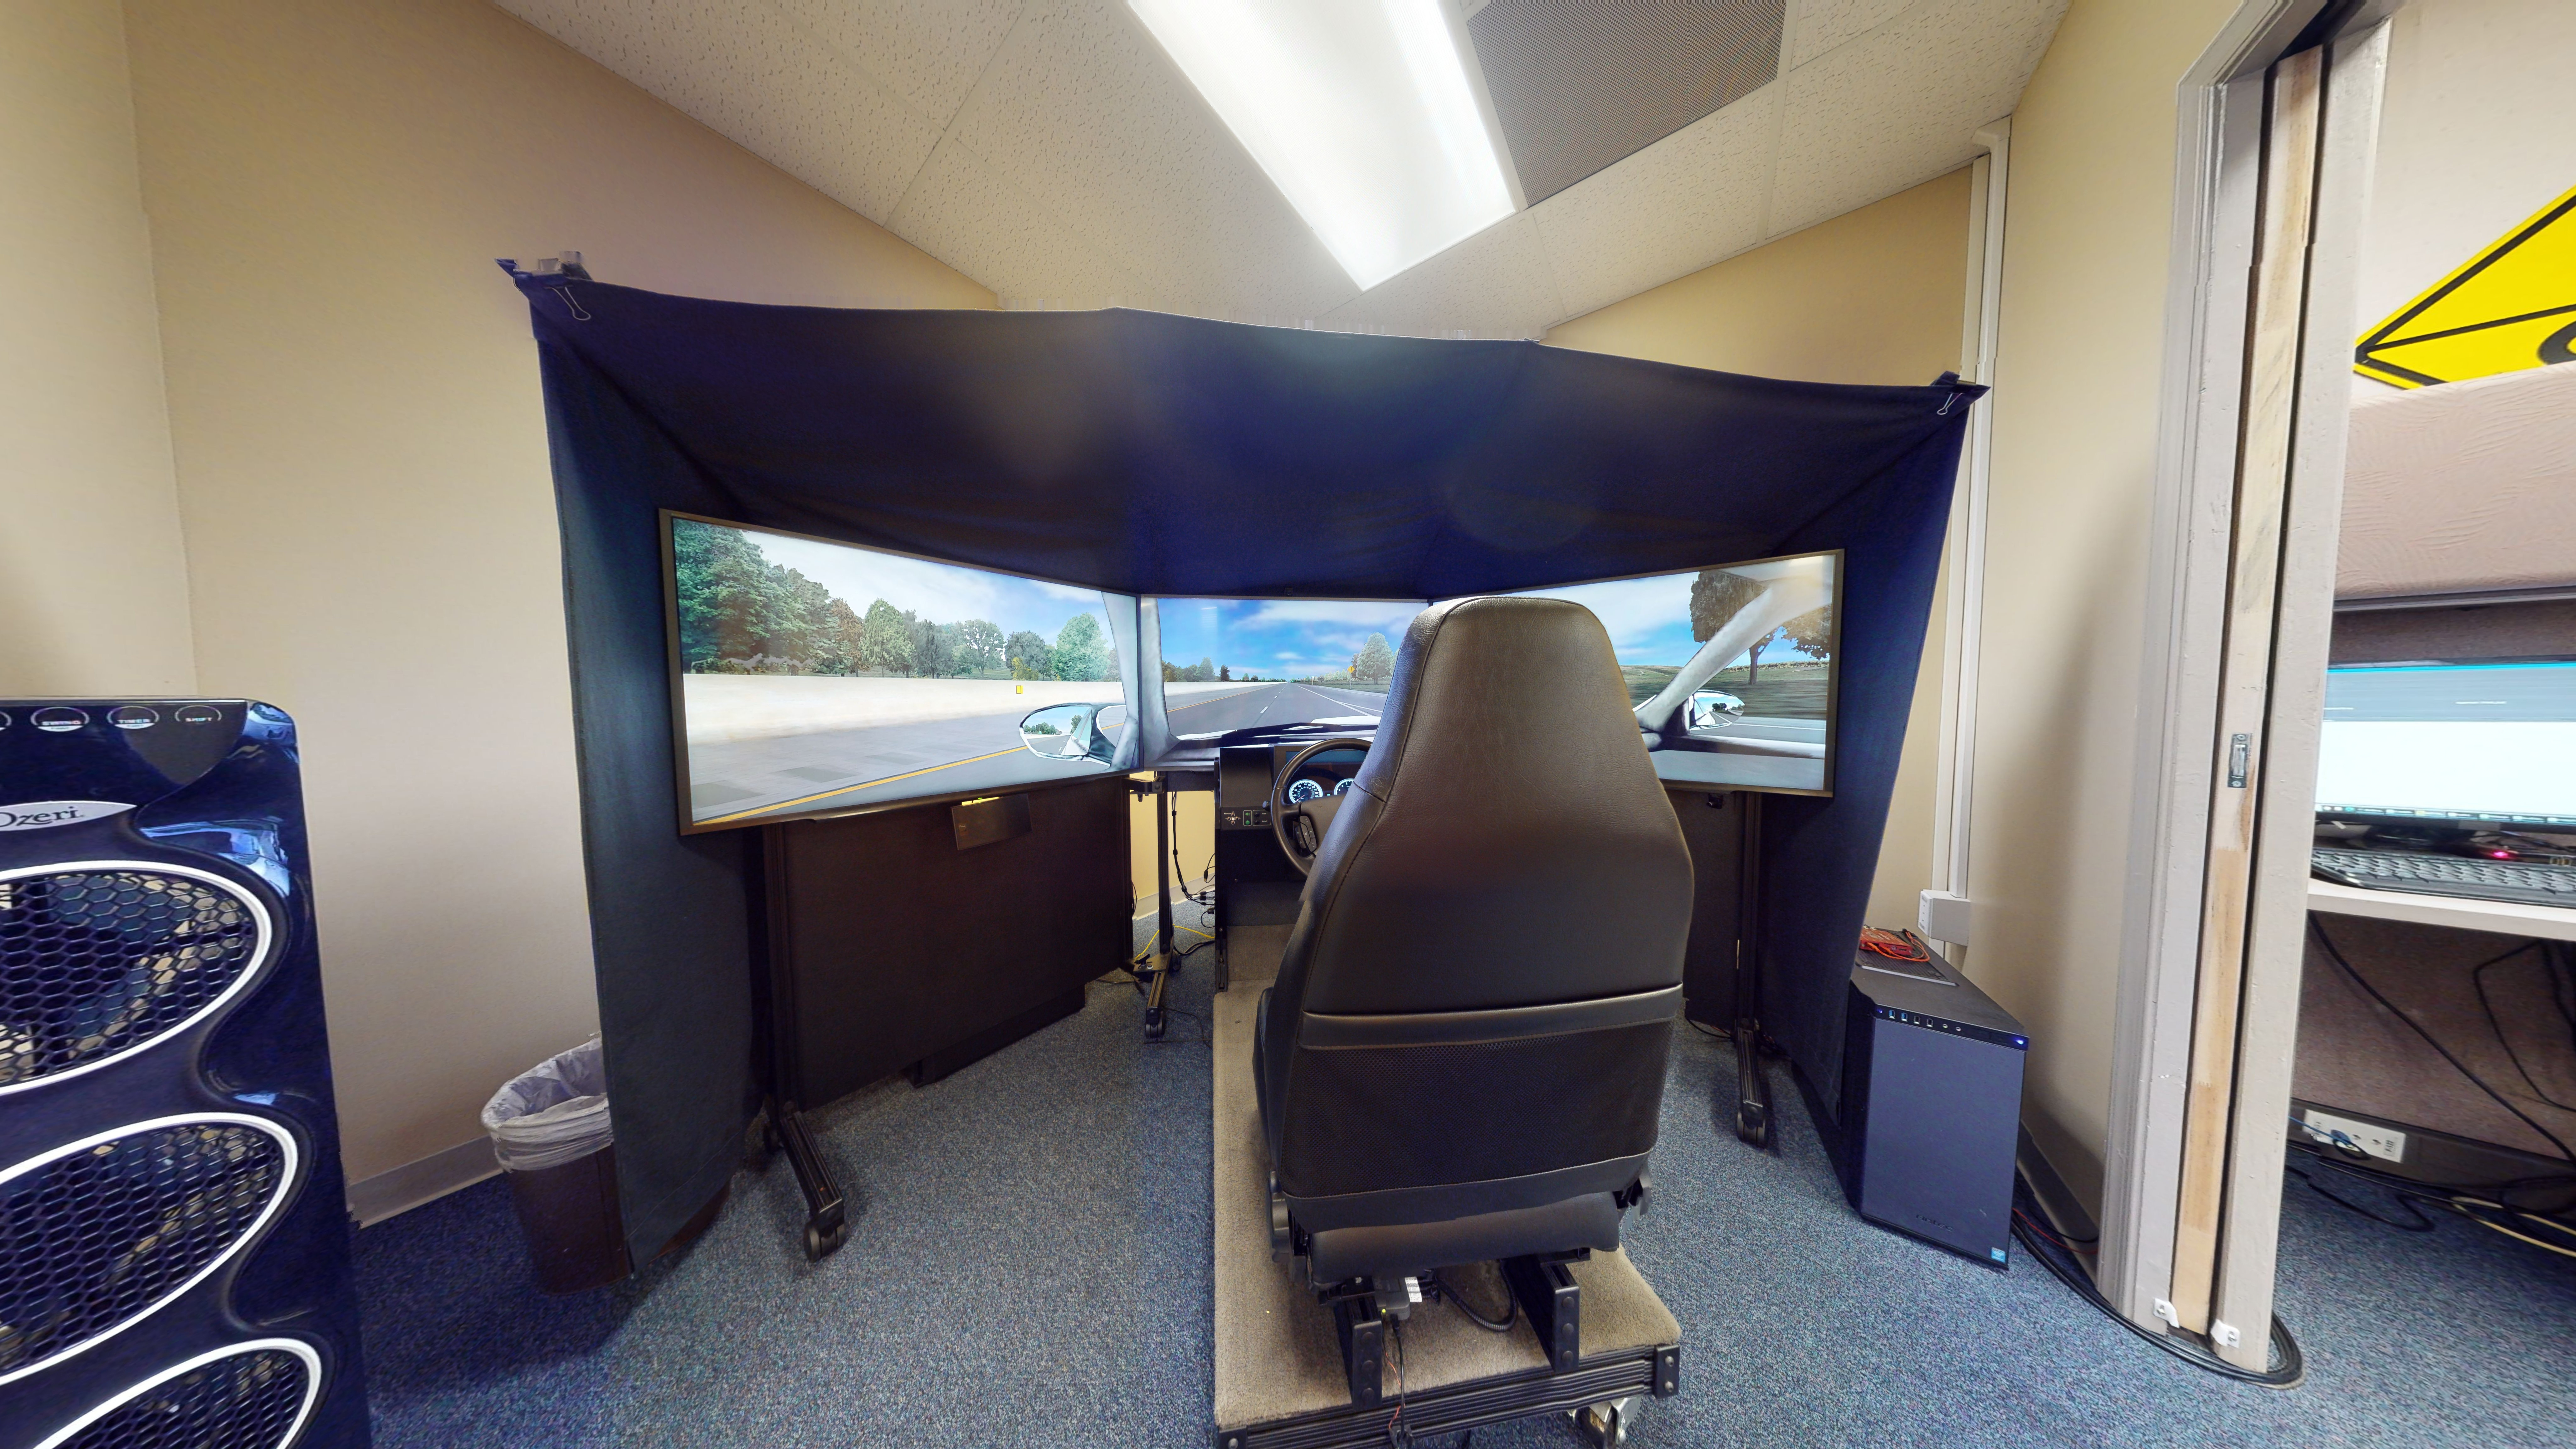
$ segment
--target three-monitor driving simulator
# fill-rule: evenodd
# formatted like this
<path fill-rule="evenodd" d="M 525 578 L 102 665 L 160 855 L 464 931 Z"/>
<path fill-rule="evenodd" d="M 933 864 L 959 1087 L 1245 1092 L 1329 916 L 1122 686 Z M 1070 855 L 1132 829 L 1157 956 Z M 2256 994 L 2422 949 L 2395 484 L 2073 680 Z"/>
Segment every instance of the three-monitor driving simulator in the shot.
<path fill-rule="evenodd" d="M 1269 728 L 1334 726 L 1365 734 L 1383 710 L 1404 632 L 1426 600 L 1155 599 L 1160 655 L 1138 667 L 1139 601 L 1128 596 L 683 514 L 666 513 L 667 601 L 683 830 L 697 832 L 976 794 L 1147 767 L 1136 690 L 1158 690 L 1174 744 Z M 1675 785 L 1817 794 L 1830 793 L 1841 555 L 1829 552 L 1521 591 L 1583 604 L 1608 628 L 1658 775 Z"/>

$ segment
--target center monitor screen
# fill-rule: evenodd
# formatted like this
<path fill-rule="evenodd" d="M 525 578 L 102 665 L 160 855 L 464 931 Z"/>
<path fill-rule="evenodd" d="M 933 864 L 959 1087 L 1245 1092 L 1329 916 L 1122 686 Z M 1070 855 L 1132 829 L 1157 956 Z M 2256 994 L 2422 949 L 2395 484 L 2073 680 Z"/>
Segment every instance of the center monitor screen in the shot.
<path fill-rule="evenodd" d="M 704 831 L 1063 781 L 1132 768 L 1136 750 L 1127 683 L 1134 658 L 1136 603 L 1127 596 L 763 529 L 666 512 L 668 603 L 683 831 Z"/>
<path fill-rule="evenodd" d="M 1277 600 L 1165 598 L 1158 601 L 1165 712 L 1173 735 L 1184 736 L 1312 722 L 1373 723 L 1383 709 L 1397 649 L 1407 627 L 1424 606 L 1423 600 Z"/>

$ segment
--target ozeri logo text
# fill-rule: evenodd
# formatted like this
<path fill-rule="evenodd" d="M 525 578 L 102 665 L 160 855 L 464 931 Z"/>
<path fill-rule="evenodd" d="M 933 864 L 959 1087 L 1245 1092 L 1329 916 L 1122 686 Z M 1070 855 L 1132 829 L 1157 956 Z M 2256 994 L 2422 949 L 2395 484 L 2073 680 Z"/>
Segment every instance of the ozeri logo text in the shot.
<path fill-rule="evenodd" d="M 0 831 L 11 831 L 41 829 L 100 819 L 133 809 L 132 804 L 90 800 L 58 800 L 0 806 Z"/>

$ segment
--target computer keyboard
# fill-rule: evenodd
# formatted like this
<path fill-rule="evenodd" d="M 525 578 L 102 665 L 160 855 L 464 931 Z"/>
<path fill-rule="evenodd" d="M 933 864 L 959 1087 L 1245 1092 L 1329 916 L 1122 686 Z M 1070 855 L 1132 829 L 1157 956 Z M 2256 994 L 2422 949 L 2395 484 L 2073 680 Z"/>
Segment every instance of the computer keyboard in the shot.
<path fill-rule="evenodd" d="M 2314 875 L 2348 886 L 2576 907 L 2576 867 L 2489 860 L 2401 851 L 2343 849 L 2320 847 L 2311 852 Z"/>

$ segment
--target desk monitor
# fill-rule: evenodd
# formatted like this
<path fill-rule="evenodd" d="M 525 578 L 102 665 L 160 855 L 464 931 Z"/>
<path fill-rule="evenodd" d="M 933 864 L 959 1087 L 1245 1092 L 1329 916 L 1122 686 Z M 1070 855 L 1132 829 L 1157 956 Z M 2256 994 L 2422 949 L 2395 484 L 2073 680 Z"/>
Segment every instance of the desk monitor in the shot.
<path fill-rule="evenodd" d="M 1841 553 L 1832 551 L 1518 592 L 1525 596 L 1559 598 L 1587 606 L 1608 629 L 1660 779 L 1675 785 L 1817 795 L 1831 794 Z"/>
<path fill-rule="evenodd" d="M 1395 657 L 1407 626 L 1425 606 L 1424 600 L 1227 599 L 1171 597 L 1157 600 L 1161 654 L 1160 683 L 1170 732 L 1177 738 L 1313 722 L 1344 723 L 1356 728 L 1372 727 L 1384 706 Z"/>
<path fill-rule="evenodd" d="M 2411 663 L 2329 669 L 2316 794 L 2319 815 L 2421 822 L 2445 828 L 2576 832 L 2576 660 L 2496 664 Z"/>
<path fill-rule="evenodd" d="M 1127 596 L 666 511 L 666 596 L 683 832 L 695 832 L 943 799 L 1111 773 L 1135 764 L 1130 692 L 1137 602 Z"/>

